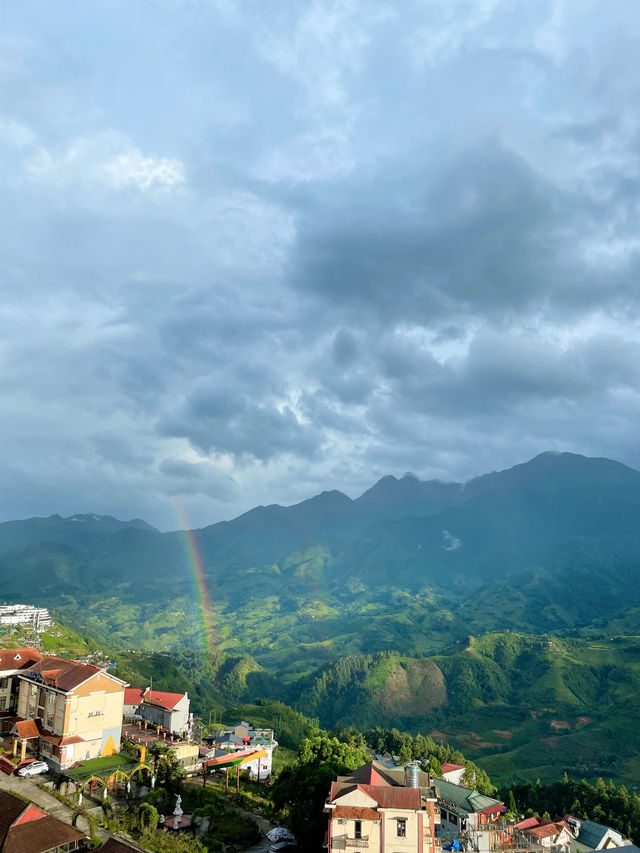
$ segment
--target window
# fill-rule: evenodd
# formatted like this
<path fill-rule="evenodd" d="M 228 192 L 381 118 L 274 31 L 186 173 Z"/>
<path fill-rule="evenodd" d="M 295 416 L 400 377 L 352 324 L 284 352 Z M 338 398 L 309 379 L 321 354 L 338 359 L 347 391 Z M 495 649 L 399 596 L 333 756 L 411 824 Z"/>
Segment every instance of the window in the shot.
<path fill-rule="evenodd" d="M 406 837 L 406 819 L 397 819 L 397 837 Z"/>
<path fill-rule="evenodd" d="M 354 823 L 354 838 L 358 839 L 362 838 L 362 822 L 359 820 L 355 820 Z"/>

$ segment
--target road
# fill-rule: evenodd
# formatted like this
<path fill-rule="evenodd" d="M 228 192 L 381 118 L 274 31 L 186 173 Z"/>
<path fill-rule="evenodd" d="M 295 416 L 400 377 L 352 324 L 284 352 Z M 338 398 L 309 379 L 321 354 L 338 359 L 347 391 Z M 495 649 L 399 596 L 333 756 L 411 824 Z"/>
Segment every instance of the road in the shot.
<path fill-rule="evenodd" d="M 24 778 L 17 776 L 9 776 L 0 772 L 0 790 L 4 790 L 18 794 L 28 799 L 58 819 L 70 825 L 72 820 L 73 809 L 60 801 L 45 789 L 38 786 L 36 779 L 42 781 L 49 779 L 48 773 L 38 777 Z M 89 835 L 89 827 L 86 818 L 79 816 L 76 825 L 79 830 Z M 110 833 L 98 826 L 95 834 L 104 842 L 110 837 Z"/>

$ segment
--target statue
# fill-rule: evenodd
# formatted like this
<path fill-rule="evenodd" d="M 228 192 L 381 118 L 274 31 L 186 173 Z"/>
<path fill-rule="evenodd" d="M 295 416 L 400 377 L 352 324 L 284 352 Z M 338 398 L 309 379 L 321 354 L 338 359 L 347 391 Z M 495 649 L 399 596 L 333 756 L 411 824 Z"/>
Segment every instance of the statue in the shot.
<path fill-rule="evenodd" d="M 181 808 L 181 796 L 179 793 L 176 797 L 176 805 L 173 813 L 175 817 L 174 818 L 174 828 L 176 831 L 179 827 L 181 819 L 183 812 Z"/>

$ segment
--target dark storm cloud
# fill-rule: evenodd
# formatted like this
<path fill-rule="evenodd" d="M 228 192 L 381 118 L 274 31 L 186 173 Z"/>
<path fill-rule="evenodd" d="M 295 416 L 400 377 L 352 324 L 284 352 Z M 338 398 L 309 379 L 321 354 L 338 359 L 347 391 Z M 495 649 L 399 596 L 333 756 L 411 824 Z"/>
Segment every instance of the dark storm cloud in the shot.
<path fill-rule="evenodd" d="M 285 404 L 277 405 L 274 401 L 254 400 L 244 391 L 236 387 L 222 387 L 215 385 L 203 384 L 190 395 L 176 413 L 165 418 L 160 425 L 160 431 L 166 435 L 188 438 L 192 444 L 204 452 L 229 453 L 240 456 L 251 456 L 264 461 L 284 452 L 311 458 L 317 452 L 322 436 L 315 427 L 301 422 L 290 406 Z"/>
<path fill-rule="evenodd" d="M 571 449 L 640 464 L 635 433 L 639 412 L 640 136 L 636 99 L 640 78 L 637 4 L 623 0 L 604 17 L 597 2 L 476 3 L 317 0 L 271 5 L 190 0 L 139 4 L 71 1 L 55 13 L 30 0 L 8 8 L 0 41 L 0 190 L 0 256 L 5 293 L 0 317 L 2 386 L 0 475 L 8 490 L 2 516 L 94 511 L 143 516 L 174 528 L 176 503 L 199 525 L 261 503 L 292 502 L 327 487 L 355 494 L 389 472 L 458 479 L 511 464 L 547 448 Z"/>

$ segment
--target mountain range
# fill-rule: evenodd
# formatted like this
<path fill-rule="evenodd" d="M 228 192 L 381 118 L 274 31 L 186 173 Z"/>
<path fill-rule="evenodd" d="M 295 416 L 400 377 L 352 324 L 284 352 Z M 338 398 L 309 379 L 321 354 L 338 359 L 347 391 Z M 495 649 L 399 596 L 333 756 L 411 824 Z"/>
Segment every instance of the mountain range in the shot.
<path fill-rule="evenodd" d="M 486 758 L 495 773 L 508 769 L 508 743 L 492 743 L 490 731 L 510 730 L 531 767 L 545 751 L 552 714 L 565 714 L 573 727 L 565 742 L 580 748 L 582 767 L 611 766 L 618 740 L 630 744 L 627 718 L 621 709 L 637 692 L 639 645 L 631 636 L 625 646 L 609 637 L 636 634 L 640 607 L 640 472 L 613 461 L 563 453 L 544 453 L 525 463 L 460 484 L 386 476 L 354 501 L 338 491 L 325 492 L 297 505 L 257 507 L 235 519 L 192 531 L 160 532 L 142 520 L 123 521 L 96 514 L 27 519 L 0 524 L 0 569 L 5 599 L 46 605 L 66 624 L 122 656 L 123 664 L 172 690 L 186 677 L 196 702 L 243 702 L 260 697 L 286 700 L 325 725 L 356 723 L 362 725 L 447 726 L 459 745 L 483 714 L 488 735 L 470 745 Z M 203 606 L 209 597 L 216 647 L 203 651 Z M 537 752 L 526 741 L 536 712 Z M 593 720 L 600 722 L 584 732 L 575 721 L 581 715 Z M 639 745 L 619 778 L 632 776 Z M 127 653 L 131 649 L 148 653 L 146 660 Z M 554 739 L 549 749 L 562 756 Z"/>
<path fill-rule="evenodd" d="M 405 653 L 424 653 L 479 629 L 509 628 L 542 631 L 580 630 L 604 625 L 609 620 L 632 621 L 640 600 L 637 581 L 640 565 L 640 473 L 617 462 L 565 453 L 544 453 L 525 463 L 460 484 L 386 476 L 354 501 L 338 491 L 325 492 L 295 506 L 260 506 L 232 520 L 191 532 L 213 603 L 219 649 L 250 654 L 274 672 L 294 653 L 290 671 L 308 672 L 308 663 L 330 660 L 341 654 L 393 648 Z M 162 533 L 139 519 L 123 522 L 107 516 L 81 514 L 66 518 L 55 516 L 0 523 L 0 567 L 6 599 L 38 600 L 121 646 L 161 649 L 200 644 L 200 604 L 184 534 L 179 531 Z"/>

